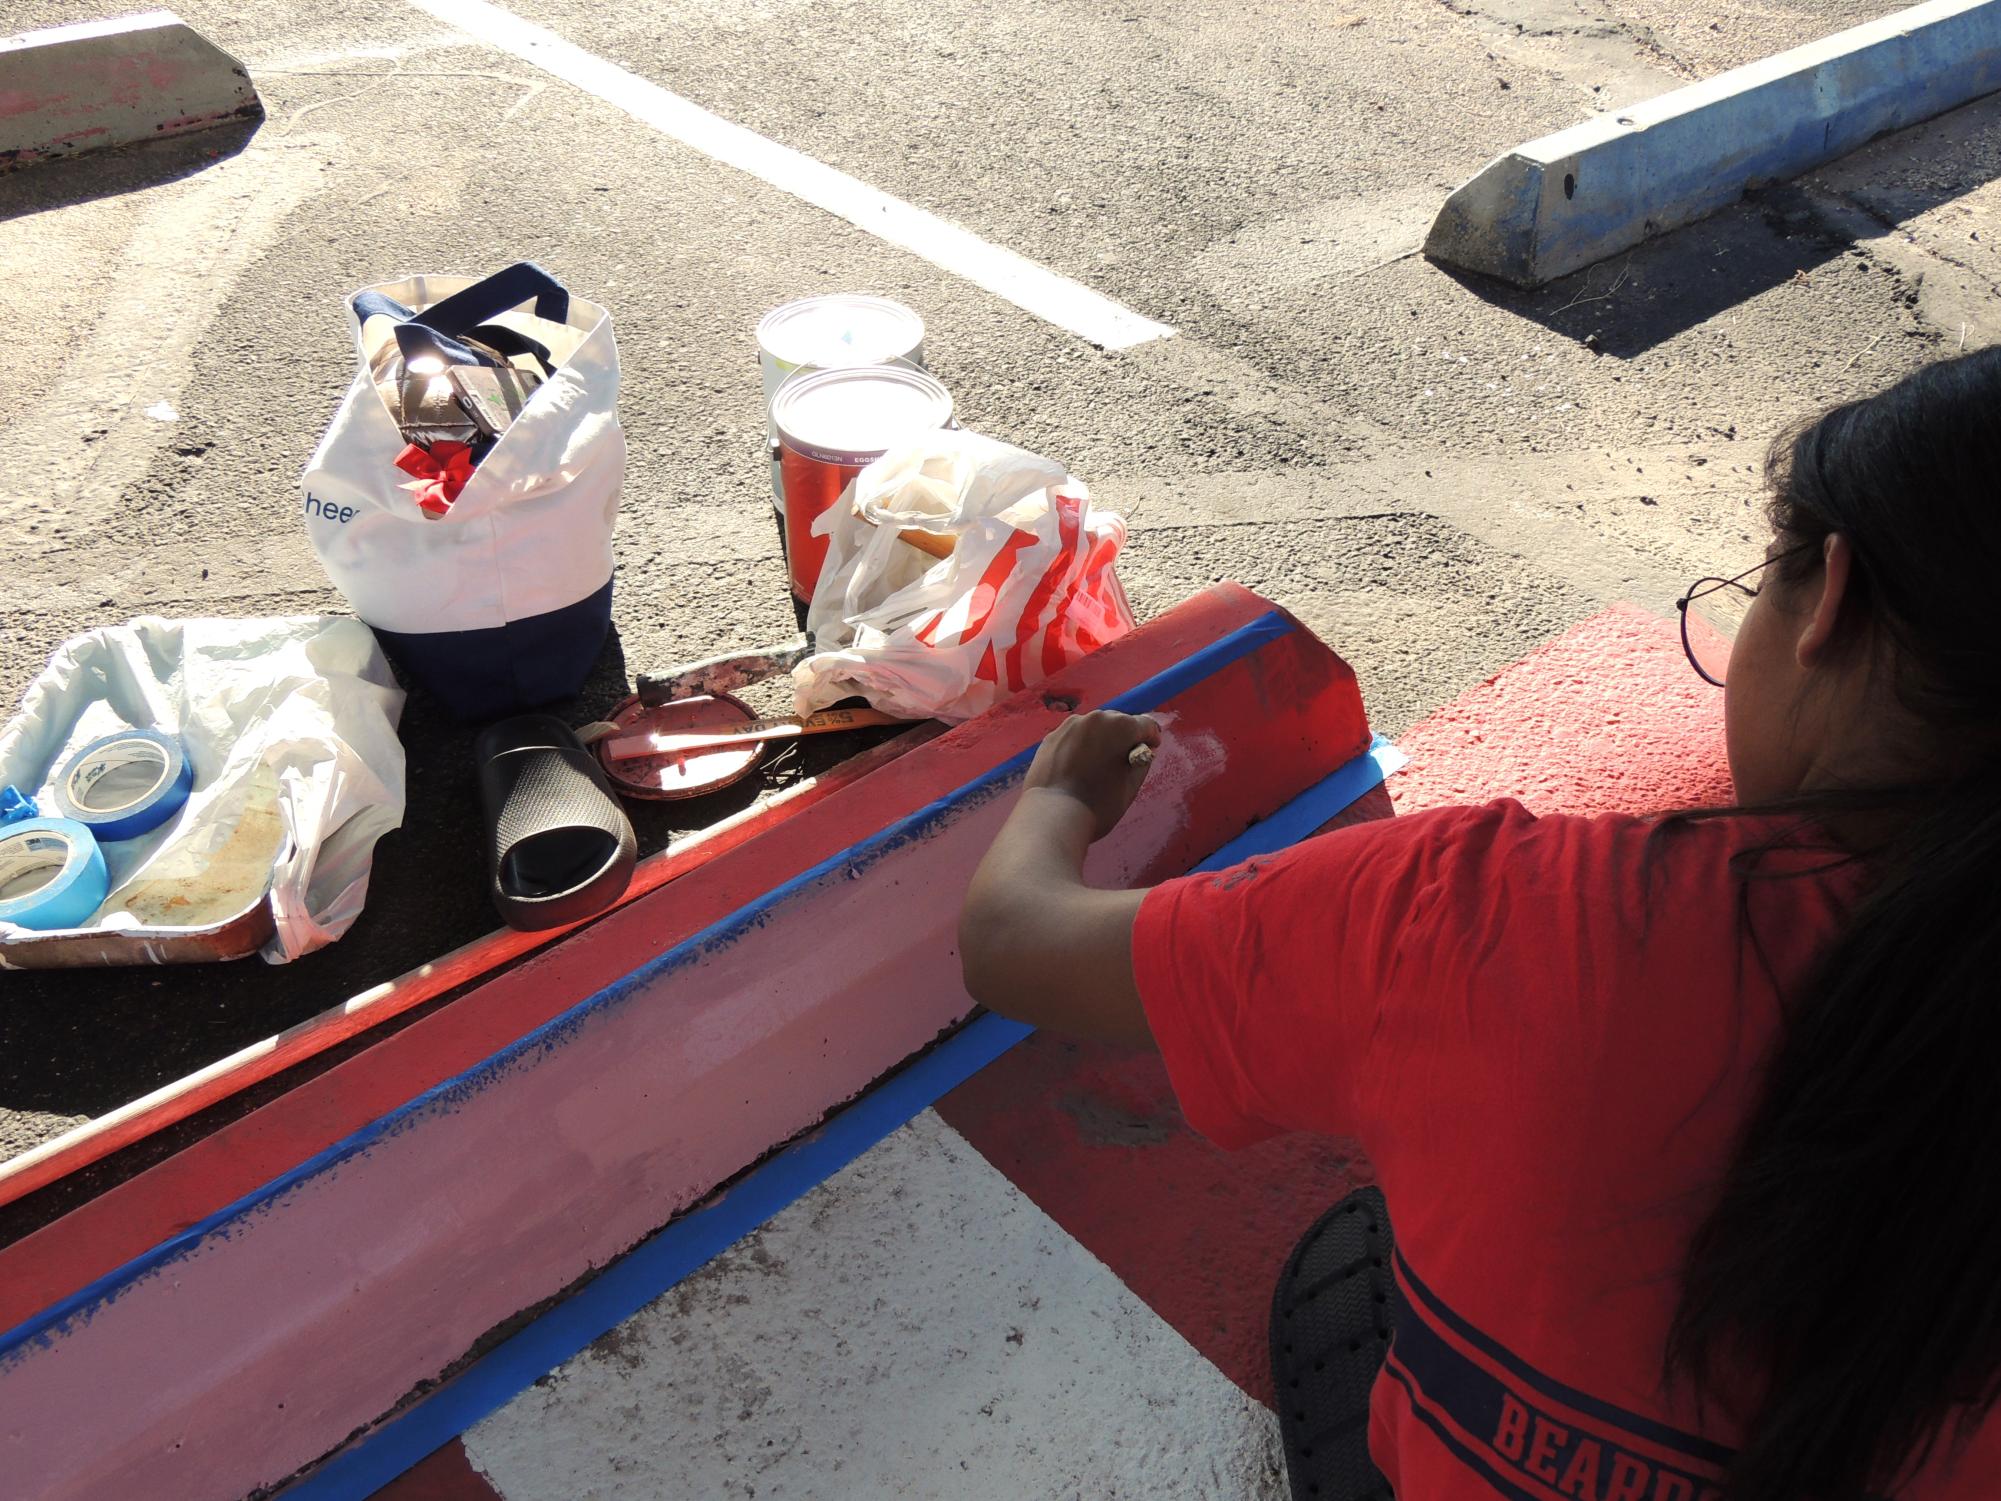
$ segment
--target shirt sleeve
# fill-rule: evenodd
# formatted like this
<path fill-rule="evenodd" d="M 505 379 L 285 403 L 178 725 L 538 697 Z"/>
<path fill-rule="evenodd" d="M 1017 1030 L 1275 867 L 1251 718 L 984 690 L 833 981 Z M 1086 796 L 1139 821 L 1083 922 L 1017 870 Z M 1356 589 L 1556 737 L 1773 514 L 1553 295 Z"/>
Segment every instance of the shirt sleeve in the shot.
<path fill-rule="evenodd" d="M 1429 1002 L 1449 1010 L 1455 1003 L 1425 983 L 1431 950 L 1423 936 L 1440 906 L 1481 903 L 1483 877 L 1532 831 L 1536 820 L 1513 801 L 1452 808 L 1352 825 L 1225 871 L 1192 875 L 1158 886 L 1144 899 L 1134 929 L 1134 969 L 1142 1003 L 1185 1117 L 1203 1135 L 1231 1150 L 1290 1129 L 1362 1135 L 1377 1092 L 1363 1088 L 1388 1031 L 1398 1052 L 1411 1041 L 1408 1025 L 1386 1026 L 1395 996 L 1425 993 Z"/>

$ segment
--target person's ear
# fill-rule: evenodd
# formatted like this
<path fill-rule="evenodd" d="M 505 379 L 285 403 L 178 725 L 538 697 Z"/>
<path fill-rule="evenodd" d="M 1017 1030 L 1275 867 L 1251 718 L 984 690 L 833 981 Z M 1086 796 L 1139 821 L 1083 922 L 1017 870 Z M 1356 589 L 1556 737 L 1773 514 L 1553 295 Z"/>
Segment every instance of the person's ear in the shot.
<path fill-rule="evenodd" d="M 1811 609 L 1796 646 L 1796 658 L 1802 668 L 1814 668 L 1824 659 L 1834 638 L 1852 575 L 1853 550 L 1845 536 L 1835 532 L 1825 539 L 1822 548 L 1822 569 L 1817 597 L 1811 603 Z"/>

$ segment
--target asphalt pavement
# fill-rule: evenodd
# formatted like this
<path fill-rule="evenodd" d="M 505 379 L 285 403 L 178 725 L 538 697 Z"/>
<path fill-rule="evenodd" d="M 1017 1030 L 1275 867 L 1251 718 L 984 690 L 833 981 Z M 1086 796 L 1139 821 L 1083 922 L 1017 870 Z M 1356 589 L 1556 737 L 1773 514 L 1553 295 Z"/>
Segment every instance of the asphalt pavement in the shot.
<path fill-rule="evenodd" d="M 1886 4 L 1728 6 L 1717 0 L 1332 0 L 1328 3 L 1056 0 L 633 0 L 513 0 L 511 12 L 640 77 L 1174 328 L 1173 337 L 1112 351 L 663 132 L 425 7 L 375 0 L 313 11 L 186 0 L 179 13 L 248 63 L 268 110 L 263 123 L 0 176 L 0 479 L 0 702 L 12 703 L 63 638 L 130 617 L 341 610 L 305 542 L 297 477 L 353 373 L 343 297 L 357 286 L 417 271 L 477 272 L 532 257 L 614 316 L 629 460 L 617 544 L 616 636 L 572 718 L 592 718 L 637 670 L 782 637 L 792 627 L 768 491 L 753 326 L 767 308 L 823 290 L 891 295 L 927 318 L 929 358 L 970 426 L 1061 459 L 1134 528 L 1120 571 L 1142 615 L 1231 577 L 1293 609 L 1356 666 L 1378 730 L 1393 735 L 1612 600 L 1666 612 L 1685 581 L 1756 557 L 1763 447 L 1788 422 L 1939 355 L 2001 339 L 2001 98 L 1976 104 L 1534 294 L 1454 276 L 1414 252 L 1444 194 L 1510 144 L 1895 8 Z M 0 1154 L 12 1153 L 487 931 L 468 734 L 415 694 L 405 720 L 411 816 L 379 849 L 369 909 L 344 942 L 293 965 L 0 975 Z M 647 847 L 743 806 L 761 787 L 639 812 Z M 87 17 L 88 6 L 17 0 L 8 19 L 24 29 Z M 81 1188 L 56 1186 L 24 1207 L 43 1218 Z"/>

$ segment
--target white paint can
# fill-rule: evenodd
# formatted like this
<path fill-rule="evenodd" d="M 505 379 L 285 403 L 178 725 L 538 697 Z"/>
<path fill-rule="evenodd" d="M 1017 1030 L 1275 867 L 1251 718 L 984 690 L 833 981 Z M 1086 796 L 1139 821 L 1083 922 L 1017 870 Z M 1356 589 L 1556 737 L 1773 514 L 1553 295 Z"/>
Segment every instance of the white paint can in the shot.
<path fill-rule="evenodd" d="M 921 317 L 907 306 L 885 298 L 855 294 L 829 294 L 790 302 L 766 314 L 757 329 L 767 421 L 767 443 L 775 508 L 783 515 L 785 502 L 778 433 L 769 416 L 773 401 L 786 378 L 801 370 L 874 365 L 895 362 L 923 370 L 925 326 Z"/>

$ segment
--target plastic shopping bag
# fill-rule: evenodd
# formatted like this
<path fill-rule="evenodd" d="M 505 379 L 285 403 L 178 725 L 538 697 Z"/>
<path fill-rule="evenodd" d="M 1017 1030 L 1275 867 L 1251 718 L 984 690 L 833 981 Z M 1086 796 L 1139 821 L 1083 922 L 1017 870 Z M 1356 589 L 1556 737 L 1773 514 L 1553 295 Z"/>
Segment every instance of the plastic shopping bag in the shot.
<path fill-rule="evenodd" d="M 20 712 L 0 729 L 0 779 L 52 805 L 49 782 L 77 749 L 126 727 L 160 730 L 179 739 L 195 775 L 186 806 L 154 832 L 102 846 L 110 876 L 111 893 L 84 929 L 146 937 L 211 926 L 268 897 L 275 931 L 260 953 L 270 963 L 286 962 L 339 939 L 363 910 L 376 840 L 400 825 L 405 804 L 404 757 L 396 728 L 404 700 L 369 629 L 349 617 L 169 620 L 147 617 L 65 641 L 26 693 Z M 7 968 L 6 943 L 16 938 L 54 938 L 0 924 L 0 968 Z M 153 957 L 139 944 L 134 957 Z"/>
<path fill-rule="evenodd" d="M 933 432 L 866 467 L 846 495 L 815 522 L 814 532 L 829 537 L 829 553 L 810 603 L 807 626 L 821 650 L 794 669 L 797 709 L 806 714 L 858 694 L 886 713 L 960 721 L 979 714 L 1004 697 L 1034 685 L 1133 627 L 1132 612 L 1112 566 L 1126 534 L 1120 517 L 1091 508 L 1084 484 L 1047 459 L 967 430 Z M 938 559 L 901 538 L 907 529 L 950 540 L 950 554 Z"/>
<path fill-rule="evenodd" d="M 356 376 L 302 478 L 304 519 L 310 539 L 331 580 L 400 666 L 464 720 L 491 719 L 568 696 L 579 690 L 602 648 L 610 622 L 614 528 L 626 457 L 616 410 L 620 367 L 609 317 L 601 308 L 574 298 L 542 268 L 523 261 L 483 280 L 428 275 L 365 289 L 348 300 L 359 356 Z"/>

